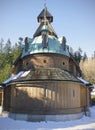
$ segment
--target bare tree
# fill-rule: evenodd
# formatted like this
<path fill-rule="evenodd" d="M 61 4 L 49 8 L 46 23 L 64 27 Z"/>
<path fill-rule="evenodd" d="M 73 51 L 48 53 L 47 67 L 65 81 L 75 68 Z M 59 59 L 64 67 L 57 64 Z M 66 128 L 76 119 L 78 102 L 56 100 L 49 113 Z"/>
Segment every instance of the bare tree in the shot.
<path fill-rule="evenodd" d="M 87 59 L 85 61 L 81 60 L 80 65 L 80 67 L 83 73 L 84 78 L 90 82 L 93 83 L 95 83 L 95 58 L 91 58 Z"/>

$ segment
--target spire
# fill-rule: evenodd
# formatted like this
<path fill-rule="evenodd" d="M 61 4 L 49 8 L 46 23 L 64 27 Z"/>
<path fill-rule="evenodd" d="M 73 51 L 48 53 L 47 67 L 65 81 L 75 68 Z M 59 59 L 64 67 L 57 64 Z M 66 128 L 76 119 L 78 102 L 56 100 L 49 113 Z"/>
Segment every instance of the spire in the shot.
<path fill-rule="evenodd" d="M 46 0 L 44 0 L 44 8 L 46 8 Z"/>
<path fill-rule="evenodd" d="M 45 25 L 46 23 L 46 19 L 49 23 L 53 22 L 53 17 L 47 9 L 46 4 L 46 0 L 44 0 L 44 8 L 38 16 L 37 19 L 39 23 L 40 21 L 40 23 L 44 21 Z"/>
<path fill-rule="evenodd" d="M 39 36 L 41 35 L 42 31 L 50 32 L 48 33 L 51 35 L 57 37 L 57 35 L 51 25 L 51 22 L 53 22 L 53 17 L 47 9 L 46 4 L 46 0 L 44 0 L 44 8 L 38 16 L 37 19 L 40 24 L 40 25 L 36 31 L 34 35 L 34 37 Z"/>
<path fill-rule="evenodd" d="M 47 21 L 46 14 L 46 0 L 44 0 L 44 21 L 43 19 L 44 24 L 45 26 Z"/>

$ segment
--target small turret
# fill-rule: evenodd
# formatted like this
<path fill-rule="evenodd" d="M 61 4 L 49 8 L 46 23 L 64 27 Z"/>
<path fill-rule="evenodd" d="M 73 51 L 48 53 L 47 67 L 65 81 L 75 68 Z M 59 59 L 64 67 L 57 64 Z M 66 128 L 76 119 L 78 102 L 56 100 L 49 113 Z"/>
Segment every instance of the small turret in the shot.
<path fill-rule="evenodd" d="M 38 22 L 40 22 L 40 23 L 44 21 L 44 17 L 45 7 L 40 14 L 39 14 L 37 18 Z M 53 22 L 53 17 L 49 12 L 46 7 L 46 19 L 47 19 L 49 23 Z"/>
<path fill-rule="evenodd" d="M 49 32 L 50 35 L 53 36 L 57 37 L 57 35 L 54 30 L 50 23 L 53 22 L 53 17 L 49 12 L 46 7 L 46 5 L 44 8 L 38 16 L 37 18 L 39 23 L 40 21 L 40 25 L 34 34 L 34 37 L 40 36 L 41 34 L 41 33 L 43 26 L 46 27 L 47 27 L 46 29 L 45 27 L 46 32 L 47 30 L 48 27 Z M 44 26 L 44 25 L 45 25 L 46 26 Z"/>

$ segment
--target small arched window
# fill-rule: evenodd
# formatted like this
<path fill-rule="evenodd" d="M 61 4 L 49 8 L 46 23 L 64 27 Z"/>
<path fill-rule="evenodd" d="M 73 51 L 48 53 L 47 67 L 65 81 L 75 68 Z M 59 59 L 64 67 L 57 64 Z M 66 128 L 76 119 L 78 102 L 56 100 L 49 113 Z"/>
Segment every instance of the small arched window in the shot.
<path fill-rule="evenodd" d="M 42 61 L 45 63 L 46 63 L 46 60 Z"/>
<path fill-rule="evenodd" d="M 63 62 L 63 65 L 65 65 L 65 62 Z"/>

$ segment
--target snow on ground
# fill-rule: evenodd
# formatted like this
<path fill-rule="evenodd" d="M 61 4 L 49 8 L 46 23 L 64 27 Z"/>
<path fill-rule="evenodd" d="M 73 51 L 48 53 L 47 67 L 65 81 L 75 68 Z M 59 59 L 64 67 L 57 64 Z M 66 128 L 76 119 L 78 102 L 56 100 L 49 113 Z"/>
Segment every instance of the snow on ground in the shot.
<path fill-rule="evenodd" d="M 49 122 L 51 121 L 45 122 L 34 122 L 20 121 L 11 119 L 7 117 L 0 117 L 0 130 L 95 130 L 95 106 L 90 108 L 91 114 L 91 116 L 89 117 L 84 116 L 82 119 L 70 121 L 60 122 Z M 0 110 L 1 112 L 1 107 Z"/>

